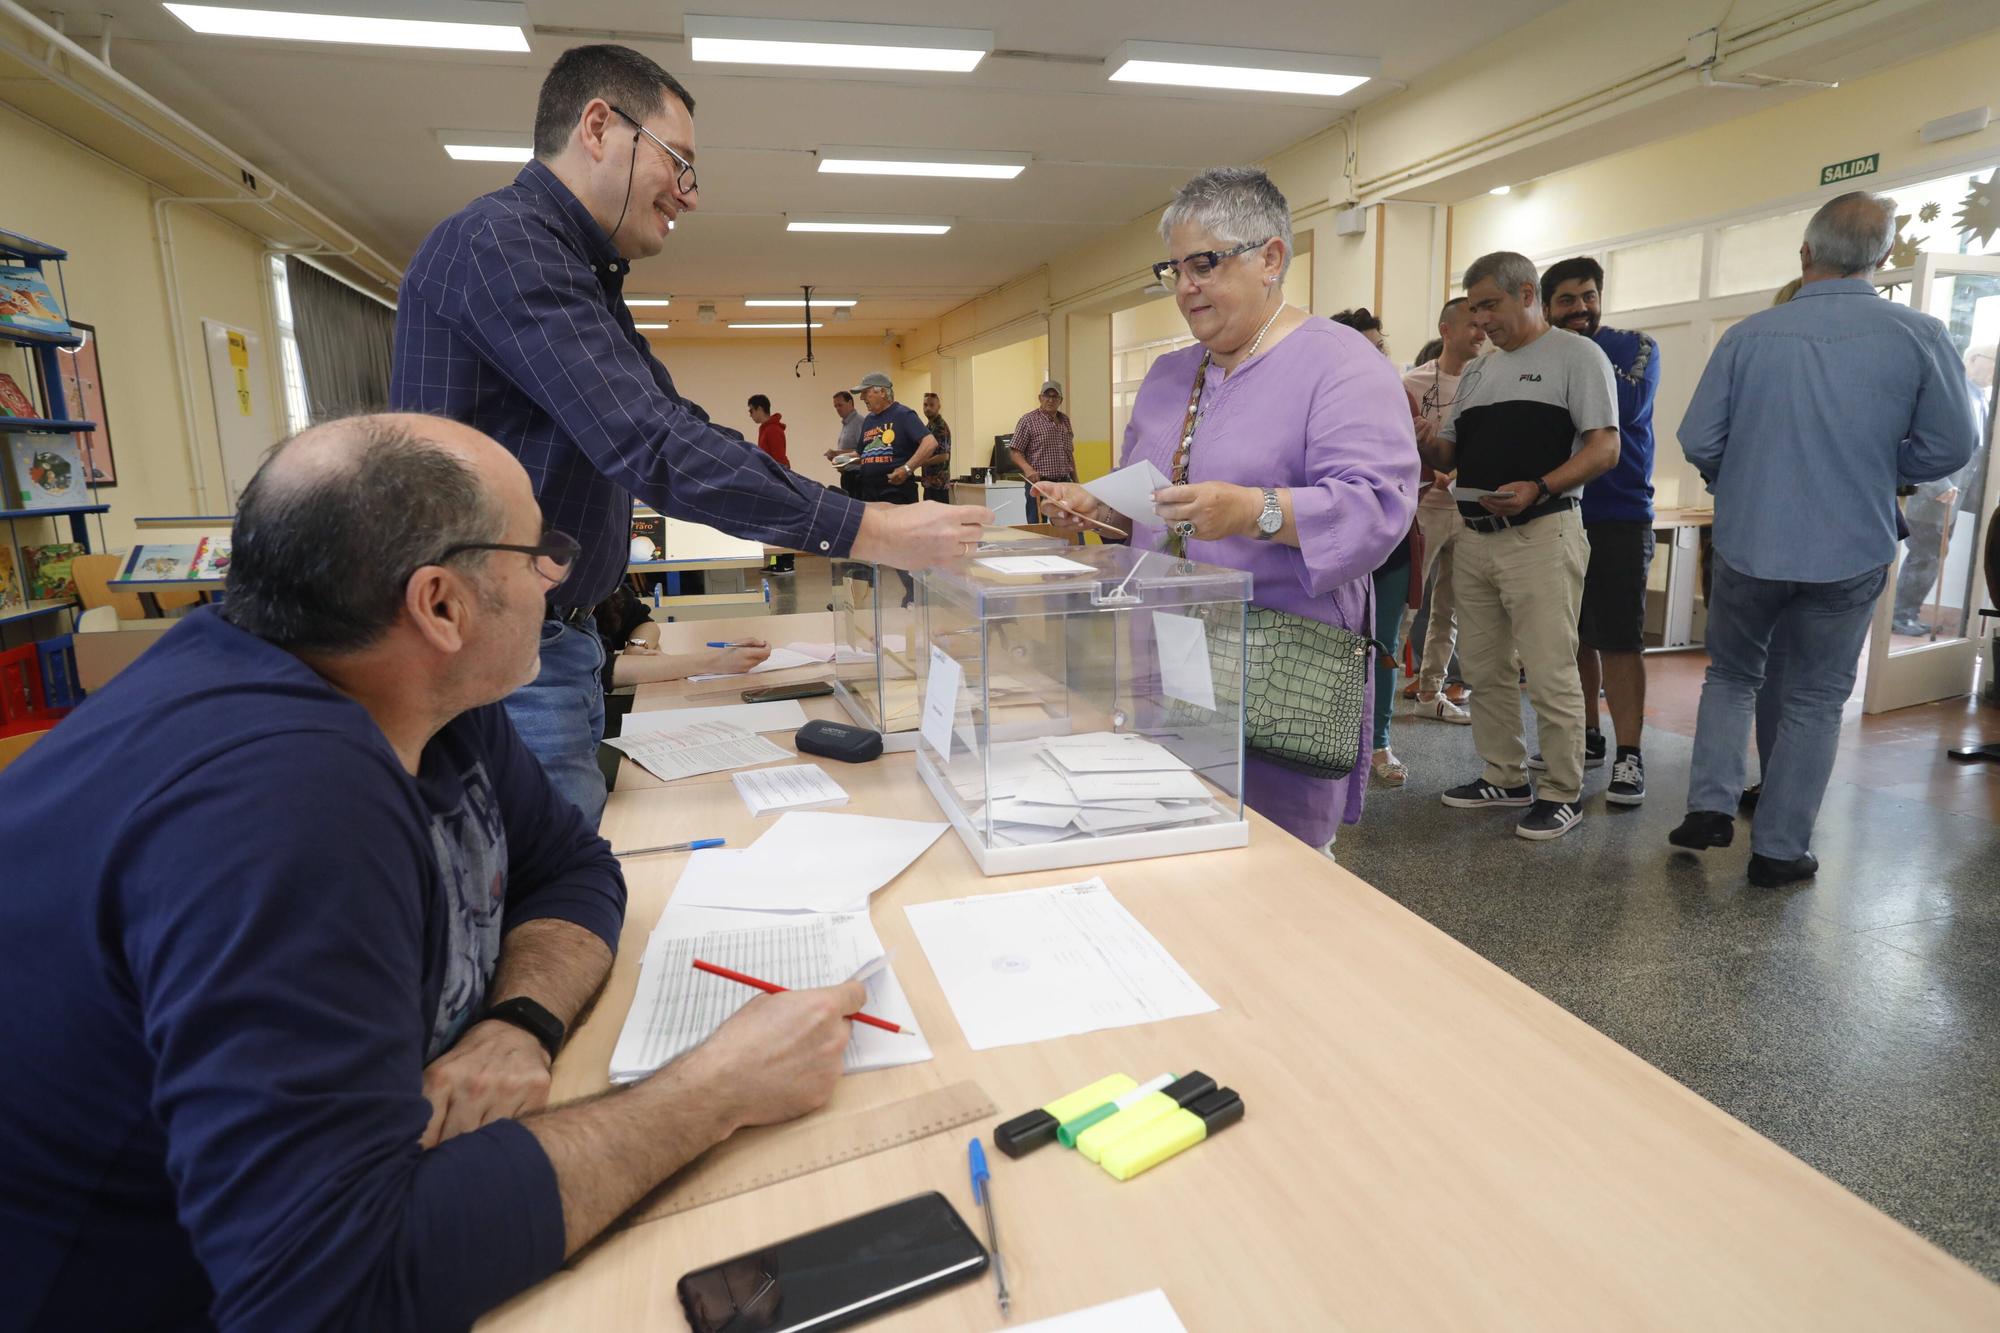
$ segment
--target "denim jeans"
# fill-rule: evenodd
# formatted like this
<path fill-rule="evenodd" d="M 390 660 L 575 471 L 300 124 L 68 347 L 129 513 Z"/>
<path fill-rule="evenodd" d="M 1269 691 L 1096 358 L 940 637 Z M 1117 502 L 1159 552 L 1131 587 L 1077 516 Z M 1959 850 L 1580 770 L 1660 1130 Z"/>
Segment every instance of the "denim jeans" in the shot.
<path fill-rule="evenodd" d="M 1854 687 L 1860 651 L 1887 575 L 1886 566 L 1846 580 L 1824 583 L 1763 580 L 1737 572 L 1717 557 L 1709 603 L 1707 647 L 1711 658 L 1700 702 L 1688 802 L 1688 810 L 1734 813 L 1742 792 L 1747 746 L 1761 687 L 1773 694 L 1777 720 L 1753 825 L 1752 850 L 1761 856 L 1792 860 L 1809 852 L 1812 830 L 1835 762 L 1843 707 Z M 1774 640 L 1782 643 L 1782 676 L 1766 685 L 1767 663 Z"/>
<path fill-rule="evenodd" d="M 539 759 L 553 787 L 582 811 L 591 828 L 596 828 L 607 798 L 607 788 L 596 754 L 604 730 L 603 646 L 593 624 L 580 628 L 545 619 L 541 636 L 541 667 L 536 680 L 504 699 L 508 715 L 526 747 Z"/>

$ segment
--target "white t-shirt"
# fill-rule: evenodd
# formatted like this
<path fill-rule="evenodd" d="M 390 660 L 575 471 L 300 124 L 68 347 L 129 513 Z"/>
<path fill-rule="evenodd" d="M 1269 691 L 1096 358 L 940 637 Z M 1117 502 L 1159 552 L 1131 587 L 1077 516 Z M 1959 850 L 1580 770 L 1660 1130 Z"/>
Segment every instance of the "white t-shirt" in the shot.
<path fill-rule="evenodd" d="M 1434 427 L 1441 427 L 1451 411 L 1462 376 L 1442 373 L 1440 361 L 1435 360 L 1404 373 L 1403 384 L 1418 405 L 1420 415 Z M 1449 491 L 1451 474 L 1436 474 L 1436 479 L 1424 487 L 1419 500 L 1420 508 L 1455 509 Z"/>

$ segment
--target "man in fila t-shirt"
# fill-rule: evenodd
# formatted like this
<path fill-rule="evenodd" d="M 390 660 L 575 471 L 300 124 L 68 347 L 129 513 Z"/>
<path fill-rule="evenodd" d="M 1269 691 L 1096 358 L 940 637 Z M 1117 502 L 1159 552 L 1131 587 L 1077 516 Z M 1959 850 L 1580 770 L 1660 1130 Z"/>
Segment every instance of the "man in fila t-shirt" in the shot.
<path fill-rule="evenodd" d="M 1472 318 L 1496 349 L 1468 366 L 1458 388 L 1451 417 L 1422 452 L 1432 468 L 1458 472 L 1454 493 L 1468 528 L 1457 543 L 1454 589 L 1460 625 L 1460 660 L 1472 693 L 1473 734 L 1485 767 L 1480 777 L 1445 792 L 1441 800 L 1454 808 L 1529 807 L 1514 831 L 1526 839 L 1560 838 L 1579 822 L 1584 749 L 1584 706 L 1576 660 L 1578 616 L 1589 549 L 1577 504 L 1583 485 L 1614 467 L 1619 456 L 1618 409 L 1611 365 L 1589 339 L 1548 325 L 1540 302 L 1535 265 L 1518 253 L 1498 252 L 1480 257 L 1465 272 L 1465 288 Z M 1546 767 L 1538 791 L 1530 785 L 1520 724 L 1517 658 L 1524 669 Z"/>

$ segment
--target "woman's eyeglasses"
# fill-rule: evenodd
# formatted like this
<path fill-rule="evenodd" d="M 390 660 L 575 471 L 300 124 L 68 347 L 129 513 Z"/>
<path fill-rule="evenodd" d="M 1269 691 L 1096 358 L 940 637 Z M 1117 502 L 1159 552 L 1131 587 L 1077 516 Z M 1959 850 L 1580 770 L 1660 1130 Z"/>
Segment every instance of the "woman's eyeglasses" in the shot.
<path fill-rule="evenodd" d="M 1173 285 L 1183 273 L 1197 283 L 1208 281 L 1223 261 L 1259 248 L 1275 238 L 1246 243 L 1225 251 L 1212 250 L 1197 252 L 1175 259 L 1161 260 L 1150 266 L 1156 281 L 1164 285 Z"/>
<path fill-rule="evenodd" d="M 521 553 L 531 556 L 537 574 L 553 586 L 563 582 L 580 553 L 580 545 L 576 539 L 565 533 L 552 529 L 544 532 L 541 543 L 534 545 L 478 542 L 457 544 L 449 547 L 425 565 L 442 565 L 460 554 L 477 551 L 496 551 Z"/>
<path fill-rule="evenodd" d="M 676 187 L 682 194 L 692 194 L 698 189 L 695 165 L 649 130 L 637 119 L 613 104 L 610 110 L 632 124 L 637 131 L 637 135 L 650 140 L 668 155 L 677 166 L 675 181 Z"/>

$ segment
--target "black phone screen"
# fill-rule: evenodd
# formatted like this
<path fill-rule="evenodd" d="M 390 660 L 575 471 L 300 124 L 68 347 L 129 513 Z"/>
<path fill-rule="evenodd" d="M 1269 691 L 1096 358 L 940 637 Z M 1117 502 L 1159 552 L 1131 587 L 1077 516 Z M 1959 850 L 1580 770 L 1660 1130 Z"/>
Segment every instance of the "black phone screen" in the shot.
<path fill-rule="evenodd" d="M 977 1278 L 989 1265 L 989 1255 L 950 1203 L 940 1193 L 931 1192 L 791 1238 L 683 1276 L 676 1288 L 694 1333 L 820 1333 L 853 1325 L 946 1287 Z"/>
<path fill-rule="evenodd" d="M 765 702 L 826 696 L 834 693 L 832 684 L 824 681 L 812 681 L 752 688 L 744 691 L 742 697 L 747 702 Z"/>

